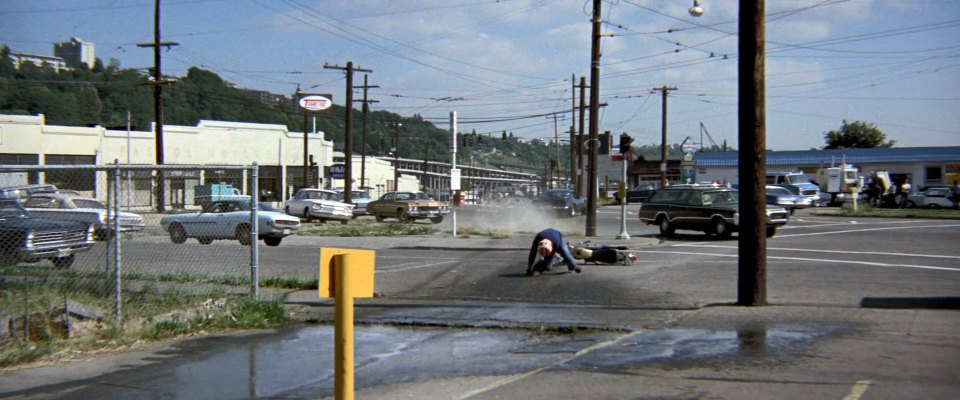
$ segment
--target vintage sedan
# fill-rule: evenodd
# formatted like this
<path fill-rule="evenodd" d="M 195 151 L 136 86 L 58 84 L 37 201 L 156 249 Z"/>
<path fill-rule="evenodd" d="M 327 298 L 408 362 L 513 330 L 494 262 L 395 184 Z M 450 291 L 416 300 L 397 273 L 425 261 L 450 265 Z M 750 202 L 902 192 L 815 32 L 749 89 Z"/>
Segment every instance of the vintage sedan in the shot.
<path fill-rule="evenodd" d="M 435 224 L 441 223 L 446 215 L 451 212 L 448 203 L 434 200 L 425 193 L 421 192 L 387 192 L 378 199 L 367 204 L 367 212 L 375 216 L 376 222 L 382 222 L 386 218 L 396 218 L 402 222 L 411 222 L 418 219 L 428 219 Z"/>
<path fill-rule="evenodd" d="M 351 190 L 351 201 L 354 206 L 353 211 L 354 217 L 368 215 L 367 208 L 367 204 L 373 200 L 370 195 L 366 190 Z M 344 189 L 338 189 L 334 191 L 340 196 L 342 200 L 344 197 Z"/>
<path fill-rule="evenodd" d="M 42 259 L 48 259 L 57 268 L 68 268 L 73 264 L 76 253 L 89 251 L 94 243 L 94 231 L 92 226 L 79 222 L 48 219 L 34 217 L 15 199 L 0 199 L 0 264 L 8 264 L 22 262 L 36 262 Z"/>
<path fill-rule="evenodd" d="M 333 191 L 313 188 L 304 188 L 297 191 L 294 197 L 287 201 L 284 210 L 287 214 L 302 217 L 304 221 L 309 222 L 315 219 L 321 221 L 339 221 L 344 224 L 353 218 L 354 205 L 342 202 L 339 194 Z"/>
<path fill-rule="evenodd" d="M 797 209 L 804 209 L 812 206 L 813 202 L 810 197 L 803 195 L 795 194 L 788 189 L 784 187 L 772 185 L 766 185 L 766 203 L 776 205 L 786 208 L 792 215 Z"/>
<path fill-rule="evenodd" d="M 907 201 L 907 206 L 913 208 L 913 207 L 928 208 L 954 208 L 959 206 L 955 201 L 956 195 L 953 187 L 943 186 L 933 186 L 924 189 L 924 190 L 914 195 L 909 195 Z"/>
<path fill-rule="evenodd" d="M 647 224 L 658 225 L 661 236 L 672 237 L 677 229 L 700 231 L 712 235 L 719 239 L 728 239 L 732 232 L 739 231 L 738 192 L 734 189 L 711 186 L 690 185 L 669 187 L 657 190 L 640 208 L 638 214 L 641 221 Z M 777 228 L 786 224 L 789 219 L 789 212 L 781 206 L 766 204 L 767 221 L 766 236 L 771 237 L 775 235 Z"/>
<path fill-rule="evenodd" d="M 183 243 L 189 238 L 195 238 L 202 244 L 208 244 L 217 239 L 233 239 L 244 245 L 251 245 L 251 211 L 249 199 L 229 199 L 207 203 L 201 211 L 167 215 L 161 218 L 160 224 L 173 243 Z M 284 237 L 294 234 L 301 226 L 299 218 L 281 213 L 268 204 L 260 202 L 257 209 L 258 227 L 258 236 L 267 246 L 278 246 Z"/>
<path fill-rule="evenodd" d="M 572 189 L 550 189 L 542 192 L 533 200 L 533 205 L 538 208 L 551 211 L 561 216 L 567 216 L 572 217 L 586 212 L 586 200 L 582 197 L 576 197 Z"/>
<path fill-rule="evenodd" d="M 121 211 L 115 213 L 108 211 L 107 207 L 98 200 L 64 192 L 42 193 L 34 194 L 23 203 L 34 217 L 76 221 L 85 223 L 93 226 L 97 240 L 106 240 L 113 236 L 115 223 L 117 224 L 119 233 L 143 231 L 145 224 L 143 218 L 139 215 L 134 213 Z"/>
<path fill-rule="evenodd" d="M 647 184 L 648 185 L 640 185 L 626 191 L 626 196 L 627 204 L 634 203 L 641 203 L 645 201 L 656 189 L 651 185 Z M 614 193 L 615 200 L 619 205 L 621 201 L 619 191 Z"/>

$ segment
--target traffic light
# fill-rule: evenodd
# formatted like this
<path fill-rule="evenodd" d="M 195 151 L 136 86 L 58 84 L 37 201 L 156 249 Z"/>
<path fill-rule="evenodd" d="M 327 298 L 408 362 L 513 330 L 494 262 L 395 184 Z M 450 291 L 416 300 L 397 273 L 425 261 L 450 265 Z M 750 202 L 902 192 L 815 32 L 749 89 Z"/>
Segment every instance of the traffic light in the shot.
<path fill-rule="evenodd" d="M 625 154 L 629 152 L 633 141 L 633 138 L 624 132 L 620 135 L 619 148 L 621 154 Z"/>

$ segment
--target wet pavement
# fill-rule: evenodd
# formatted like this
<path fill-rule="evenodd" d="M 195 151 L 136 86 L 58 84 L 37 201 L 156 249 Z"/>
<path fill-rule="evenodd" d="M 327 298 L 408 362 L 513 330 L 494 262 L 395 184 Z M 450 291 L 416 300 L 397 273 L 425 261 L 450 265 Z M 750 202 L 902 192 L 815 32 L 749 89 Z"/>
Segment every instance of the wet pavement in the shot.
<path fill-rule="evenodd" d="M 356 390 L 393 385 L 479 376 L 506 377 L 548 371 L 607 373 L 629 370 L 650 363 L 669 363 L 679 365 L 743 357 L 762 357 L 770 361 L 798 354 L 816 338 L 830 334 L 819 328 L 788 326 L 752 331 L 714 331 L 702 329 L 673 329 L 626 332 L 588 331 L 564 334 L 526 330 L 411 328 L 364 326 L 356 329 Z M 184 342 L 140 359 L 141 365 L 121 365 L 112 373 L 5 393 L 3 397 L 67 399 L 86 398 L 195 399 L 284 398 L 312 398 L 333 396 L 333 329 L 328 326 L 308 326 L 288 329 L 275 334 L 267 333 L 219 336 Z"/>

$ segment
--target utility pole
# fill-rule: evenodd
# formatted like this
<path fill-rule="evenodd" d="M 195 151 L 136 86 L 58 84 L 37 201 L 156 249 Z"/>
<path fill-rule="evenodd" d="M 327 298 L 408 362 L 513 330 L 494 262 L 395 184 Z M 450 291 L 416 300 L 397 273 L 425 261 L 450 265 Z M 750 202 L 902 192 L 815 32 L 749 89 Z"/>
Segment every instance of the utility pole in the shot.
<path fill-rule="evenodd" d="M 553 116 L 555 135 L 555 140 L 556 174 L 556 179 L 559 183 L 561 180 L 561 176 L 560 153 L 559 130 L 558 132 L 557 114 L 554 112 Z"/>
<path fill-rule="evenodd" d="M 348 203 L 352 203 L 352 198 L 351 194 L 352 188 L 352 137 L 353 109 L 352 105 L 353 101 L 353 75 L 355 71 L 364 72 L 373 72 L 371 70 L 354 67 L 352 61 L 348 61 L 346 66 L 324 64 L 324 69 L 335 69 L 344 70 L 346 74 L 345 106 L 344 149 L 345 158 L 344 185 L 344 197 L 343 202 Z"/>
<path fill-rule="evenodd" d="M 161 47 L 169 48 L 179 44 L 175 42 L 162 42 L 160 30 L 160 0 L 155 0 L 154 9 L 154 41 L 151 43 L 139 43 L 136 47 L 152 47 L 154 52 L 153 84 L 154 88 L 155 110 L 155 163 L 159 165 L 164 165 L 163 121 L 163 113 L 162 84 L 167 83 L 163 80 L 161 68 Z M 157 191 L 157 212 L 163 213 L 165 209 L 164 200 L 164 186 L 163 171 L 158 169 L 156 177 L 158 190 Z"/>
<path fill-rule="evenodd" d="M 303 141 L 303 188 L 306 188 L 310 186 L 310 179 L 309 148 L 308 136 L 307 119 L 307 110 L 301 107 L 302 119 Z M 294 103 L 298 102 L 303 95 L 298 84 L 294 97 Z"/>
<path fill-rule="evenodd" d="M 364 83 L 362 87 L 363 91 L 363 99 L 359 101 L 362 102 L 362 129 L 361 152 L 361 176 L 360 183 L 361 189 L 367 190 L 365 184 L 366 180 L 365 173 L 366 168 L 365 163 L 367 144 L 367 132 L 369 108 L 368 103 L 375 103 L 379 101 L 375 100 L 369 100 L 367 96 L 369 88 L 379 88 L 379 85 L 368 85 L 368 75 L 364 73 Z"/>
<path fill-rule="evenodd" d="M 667 106 L 668 92 L 672 90 L 677 90 L 677 87 L 668 87 L 665 85 L 659 88 L 654 88 L 653 91 L 662 91 L 662 126 L 661 157 L 660 172 L 661 178 L 660 187 L 662 188 L 668 186 L 667 175 L 667 159 L 668 155 L 667 146 Z"/>
<path fill-rule="evenodd" d="M 577 114 L 576 103 L 576 78 L 575 74 L 571 74 L 571 111 L 570 140 L 570 171 L 569 175 L 570 179 L 570 185 L 574 186 L 575 193 L 580 191 L 576 188 L 577 182 L 576 173 L 579 167 L 580 160 L 576 158 L 578 145 L 576 140 L 577 134 L 575 123 Z"/>
<path fill-rule="evenodd" d="M 585 77 L 581 77 L 579 87 L 580 91 L 579 114 L 577 145 L 577 156 L 579 169 L 577 177 L 576 189 L 576 193 L 578 197 L 583 195 L 583 174 L 586 172 L 583 163 L 584 137 L 585 127 L 586 99 L 585 90 L 588 86 L 586 84 Z"/>
<path fill-rule="evenodd" d="M 589 141 L 590 145 L 588 182 L 589 192 L 587 196 L 587 208 L 585 236 L 589 237 L 596 236 L 597 187 L 596 176 L 596 166 L 599 123 L 600 60 L 601 56 L 600 47 L 602 14 L 601 9 L 602 0 L 593 0 L 591 60 L 590 109 Z"/>
<path fill-rule="evenodd" d="M 765 143 L 765 95 L 764 0 L 740 0 L 739 14 L 738 103 L 738 137 L 740 145 L 738 156 L 740 223 L 738 246 L 738 304 L 745 306 L 766 306 L 766 230 L 765 175 L 766 154 Z"/>
<path fill-rule="evenodd" d="M 394 160 L 394 191 L 399 191 L 399 132 L 401 124 L 399 115 L 397 117 L 395 124 L 394 140 L 393 144 Z"/>

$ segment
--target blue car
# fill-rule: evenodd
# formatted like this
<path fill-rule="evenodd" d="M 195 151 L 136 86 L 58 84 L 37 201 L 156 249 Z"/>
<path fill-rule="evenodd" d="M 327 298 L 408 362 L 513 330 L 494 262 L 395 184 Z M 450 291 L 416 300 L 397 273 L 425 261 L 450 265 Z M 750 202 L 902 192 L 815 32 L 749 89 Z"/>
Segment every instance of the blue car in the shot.
<path fill-rule="evenodd" d="M 534 206 L 543 209 L 550 210 L 561 216 L 573 217 L 577 215 L 583 215 L 586 211 L 586 200 L 582 197 L 576 197 L 572 189 L 549 189 L 539 194 L 537 198 L 533 201 Z"/>

